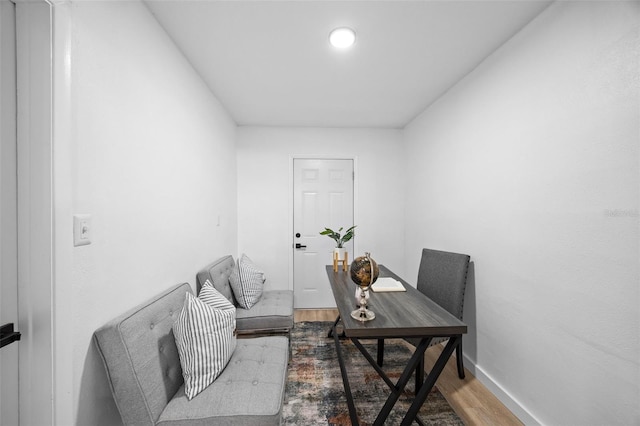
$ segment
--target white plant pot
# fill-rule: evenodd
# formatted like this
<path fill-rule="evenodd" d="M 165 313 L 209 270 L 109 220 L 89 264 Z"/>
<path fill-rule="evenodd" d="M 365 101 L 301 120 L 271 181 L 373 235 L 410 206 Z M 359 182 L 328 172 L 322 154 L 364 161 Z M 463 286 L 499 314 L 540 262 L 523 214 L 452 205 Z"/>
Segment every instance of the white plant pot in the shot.
<path fill-rule="evenodd" d="M 340 259 L 344 259 L 344 255 L 345 255 L 346 250 L 343 246 L 343 248 L 334 248 L 334 253 L 336 253 L 339 260 Z"/>

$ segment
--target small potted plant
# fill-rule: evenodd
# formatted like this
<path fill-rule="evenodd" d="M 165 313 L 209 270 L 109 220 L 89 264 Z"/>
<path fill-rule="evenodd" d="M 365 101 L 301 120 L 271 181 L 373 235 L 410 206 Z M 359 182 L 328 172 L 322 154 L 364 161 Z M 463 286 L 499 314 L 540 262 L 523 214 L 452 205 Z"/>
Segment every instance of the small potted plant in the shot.
<path fill-rule="evenodd" d="M 327 235 L 336 242 L 336 248 L 333 250 L 338 253 L 340 259 L 344 258 L 344 244 L 349 241 L 354 237 L 354 231 L 356 224 L 346 230 L 343 235 L 341 233 L 343 229 L 341 226 L 337 231 L 335 231 L 329 228 L 325 228 L 325 230 L 320 232 L 320 235 Z"/>

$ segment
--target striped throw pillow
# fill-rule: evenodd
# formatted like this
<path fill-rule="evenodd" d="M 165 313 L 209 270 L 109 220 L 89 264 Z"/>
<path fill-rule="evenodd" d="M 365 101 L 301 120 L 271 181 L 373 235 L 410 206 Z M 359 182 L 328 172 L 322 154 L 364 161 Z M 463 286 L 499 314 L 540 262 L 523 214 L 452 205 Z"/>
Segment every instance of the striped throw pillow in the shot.
<path fill-rule="evenodd" d="M 249 309 L 255 305 L 262 295 L 263 287 L 265 280 L 263 271 L 258 268 L 244 253 L 237 262 L 230 276 L 230 284 L 237 302 L 242 308 Z"/>
<path fill-rule="evenodd" d="M 189 401 L 205 389 L 219 376 L 226 366 L 236 347 L 235 326 L 235 309 L 218 309 L 211 306 L 187 292 L 183 308 L 173 326 L 173 330 L 183 374 L 186 395 Z"/>
<path fill-rule="evenodd" d="M 211 306 L 217 309 L 226 310 L 233 310 L 235 314 L 235 306 L 223 295 L 215 288 L 209 279 L 207 279 L 202 287 L 198 296 L 199 299 Z"/>

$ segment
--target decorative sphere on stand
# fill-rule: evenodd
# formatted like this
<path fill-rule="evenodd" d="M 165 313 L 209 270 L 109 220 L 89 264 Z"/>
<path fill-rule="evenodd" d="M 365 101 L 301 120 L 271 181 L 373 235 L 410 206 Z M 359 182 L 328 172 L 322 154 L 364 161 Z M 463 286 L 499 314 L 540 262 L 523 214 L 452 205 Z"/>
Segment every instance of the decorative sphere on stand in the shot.
<path fill-rule="evenodd" d="M 367 309 L 367 293 L 370 287 L 377 279 L 379 275 L 379 268 L 376 262 L 370 257 L 370 253 L 366 252 L 364 256 L 357 257 L 352 263 L 350 269 L 351 278 L 356 285 L 359 286 L 359 300 L 360 308 L 351 312 L 352 317 L 360 321 L 368 321 L 374 319 L 375 315 L 371 310 Z"/>
<path fill-rule="evenodd" d="M 376 262 L 371 258 L 368 252 L 363 256 L 357 257 L 352 263 L 350 269 L 351 278 L 354 282 L 354 283 L 362 288 L 368 289 L 377 279 L 379 275 L 379 268 Z"/>

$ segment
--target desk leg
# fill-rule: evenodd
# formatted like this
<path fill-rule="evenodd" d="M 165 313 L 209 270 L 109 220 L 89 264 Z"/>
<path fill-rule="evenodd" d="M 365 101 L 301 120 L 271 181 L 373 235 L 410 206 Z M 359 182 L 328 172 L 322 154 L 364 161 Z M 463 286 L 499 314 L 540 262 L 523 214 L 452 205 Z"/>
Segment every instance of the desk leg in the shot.
<path fill-rule="evenodd" d="M 330 329 L 327 336 L 329 338 L 333 337 L 334 331 L 341 319 L 340 315 L 338 315 L 333 325 Z M 344 332 L 339 335 L 342 337 L 344 337 Z"/>
<path fill-rule="evenodd" d="M 463 362 L 462 343 L 462 339 L 459 344 L 456 348 L 456 355 L 458 374 L 460 379 L 464 379 L 465 377 Z"/>
<path fill-rule="evenodd" d="M 415 394 L 417 395 L 420 389 L 424 382 L 424 373 L 425 367 L 424 356 L 420 361 L 416 369 L 415 374 Z"/>
<path fill-rule="evenodd" d="M 414 400 L 403 420 L 400 426 L 408 426 L 412 424 L 422 406 L 426 400 L 430 391 L 433 387 L 451 355 L 462 339 L 461 335 L 449 338 L 449 341 L 430 372 L 420 390 L 416 395 Z"/>
<path fill-rule="evenodd" d="M 408 363 L 392 391 L 378 415 L 374 423 L 374 426 L 383 426 L 393 407 L 404 390 L 420 359 L 424 357 L 424 353 L 428 347 L 432 339 L 430 338 L 422 338 L 415 351 L 411 357 Z M 417 412 L 413 415 L 413 419 L 417 416 Z M 422 405 L 421 403 L 418 408 Z"/>
<path fill-rule="evenodd" d="M 333 336 L 335 342 L 336 350 L 344 387 L 345 391 L 350 418 L 352 426 L 358 426 L 359 424 L 356 410 L 349 382 L 347 373 L 342 354 L 341 346 L 338 334 L 336 330 L 336 326 L 340 318 L 339 316 L 335 323 L 330 332 Z"/>

